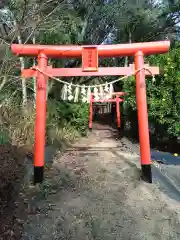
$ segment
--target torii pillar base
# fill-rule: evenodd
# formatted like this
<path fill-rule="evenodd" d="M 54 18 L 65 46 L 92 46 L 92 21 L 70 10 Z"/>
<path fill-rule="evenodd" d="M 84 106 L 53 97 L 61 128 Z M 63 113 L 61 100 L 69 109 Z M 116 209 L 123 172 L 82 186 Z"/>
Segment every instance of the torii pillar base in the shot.
<path fill-rule="evenodd" d="M 141 165 L 142 174 L 141 178 L 143 178 L 141 179 L 148 183 L 152 183 L 152 176 L 151 165 Z"/>
<path fill-rule="evenodd" d="M 34 169 L 34 184 L 41 183 L 43 182 L 44 176 L 44 166 L 38 167 L 35 166 Z"/>

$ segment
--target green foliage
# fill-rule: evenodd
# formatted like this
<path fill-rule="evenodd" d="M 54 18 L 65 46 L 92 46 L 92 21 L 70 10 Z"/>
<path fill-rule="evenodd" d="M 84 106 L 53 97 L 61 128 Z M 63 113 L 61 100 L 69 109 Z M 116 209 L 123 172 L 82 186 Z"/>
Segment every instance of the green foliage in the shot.
<path fill-rule="evenodd" d="M 71 126 L 83 135 L 86 134 L 88 123 L 88 112 L 89 114 L 88 104 L 78 103 L 79 104 L 65 102 L 61 102 L 54 100 L 50 100 L 48 103 L 48 111 L 47 122 L 47 126 L 54 126 L 58 123 L 59 126 L 67 126 L 67 125 Z"/>
<path fill-rule="evenodd" d="M 149 117 L 149 121 L 155 124 L 163 126 L 164 130 L 167 131 L 170 136 L 180 136 L 180 66 L 180 49 L 178 45 L 167 54 L 149 57 L 148 59 L 151 65 L 155 65 L 160 66 L 161 72 L 160 76 L 156 76 L 156 80 L 153 84 L 152 78 L 147 78 L 146 82 L 147 90 L 147 94 Z M 135 81 L 134 77 L 133 77 L 124 82 L 124 90 L 130 94 L 126 98 L 125 109 L 131 109 L 136 110 L 135 87 Z"/>
<path fill-rule="evenodd" d="M 63 14 L 65 15 L 59 14 L 61 15 L 54 18 L 57 20 L 51 19 L 49 19 L 48 23 L 44 23 L 39 27 L 40 31 L 40 33 L 37 37 L 37 41 L 42 44 L 75 44 L 78 40 L 78 34 L 81 22 L 79 18 L 76 16 L 74 12 L 70 11 L 65 13 Z M 49 28 L 49 21 L 52 21 L 52 27 Z"/>
<path fill-rule="evenodd" d="M 168 133 L 174 136 L 180 136 L 180 50 L 179 45 L 175 45 L 177 46 L 168 53 L 169 54 L 157 56 L 152 56 L 149 61 L 153 64 L 158 64 L 163 70 L 162 74 L 157 81 L 157 82 L 152 91 L 152 96 L 150 99 L 150 116 L 156 119 L 158 123 L 159 123 L 167 127 Z"/>
<path fill-rule="evenodd" d="M 71 104 L 71 110 L 73 110 L 72 113 L 72 120 L 71 118 L 70 123 L 78 129 L 78 131 L 80 131 L 82 135 L 85 135 L 87 131 L 88 125 L 89 106 L 90 105 L 86 104 L 80 103 L 82 104 Z"/>
<path fill-rule="evenodd" d="M 129 108 L 134 109 L 132 110 L 136 110 L 136 88 L 135 79 L 133 75 L 132 77 L 130 77 L 124 81 L 123 89 L 127 94 L 124 98 L 125 100 L 123 106 L 124 106 L 124 110 L 125 110 Z"/>
<path fill-rule="evenodd" d="M 7 131 L 1 130 L 0 131 L 0 144 L 4 144 L 8 142 L 9 141 L 9 137 Z"/>
<path fill-rule="evenodd" d="M 88 121 L 88 104 L 77 104 L 65 102 L 60 102 L 56 100 L 50 99 L 48 102 L 47 110 L 46 139 L 47 144 L 52 143 L 62 144 L 74 140 L 81 135 L 85 135 L 87 131 Z M 12 142 L 20 146 L 24 145 L 31 146 L 34 144 L 34 134 L 35 110 L 30 101 L 28 104 L 28 112 L 23 116 L 20 105 L 16 103 L 16 99 L 14 98 L 7 104 L 1 107 L 1 120 L 0 125 L 1 129 L 0 134 L 0 144 L 6 143 L 8 141 Z"/>

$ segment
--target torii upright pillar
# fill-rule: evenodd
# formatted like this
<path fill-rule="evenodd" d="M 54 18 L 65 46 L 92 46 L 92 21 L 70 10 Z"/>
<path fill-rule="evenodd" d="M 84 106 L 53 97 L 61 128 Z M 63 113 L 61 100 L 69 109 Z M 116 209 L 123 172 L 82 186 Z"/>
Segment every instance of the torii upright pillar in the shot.
<path fill-rule="evenodd" d="M 151 161 L 149 135 L 148 118 L 147 105 L 146 92 L 145 71 L 143 70 L 136 73 L 136 100 L 137 106 L 138 120 L 139 138 L 140 144 L 141 160 L 142 174 L 142 178 L 146 181 L 152 183 Z M 138 51 L 135 55 L 134 59 L 135 61 L 135 69 L 137 70 L 144 66 L 144 55 L 142 51 Z"/>
<path fill-rule="evenodd" d="M 36 92 L 36 112 L 35 133 L 35 144 L 34 148 L 35 153 L 34 160 L 34 183 L 36 183 L 41 182 L 44 177 L 44 156 L 45 148 L 44 150 L 45 144 L 45 139 L 46 119 L 46 95 L 47 79 L 49 78 L 40 72 L 37 73 Z M 41 52 L 38 56 L 38 66 L 43 72 L 46 68 L 48 63 L 48 59 L 46 55 L 42 53 Z"/>

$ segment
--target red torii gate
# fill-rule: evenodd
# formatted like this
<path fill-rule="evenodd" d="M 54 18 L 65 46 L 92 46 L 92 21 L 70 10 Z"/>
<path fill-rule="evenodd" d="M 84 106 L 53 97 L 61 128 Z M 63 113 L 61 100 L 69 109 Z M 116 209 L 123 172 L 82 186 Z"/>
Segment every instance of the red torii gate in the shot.
<path fill-rule="evenodd" d="M 170 46 L 170 41 L 160 41 L 158 42 L 139 43 L 110 45 L 84 46 L 61 45 L 55 46 L 48 45 L 18 44 L 12 44 L 11 49 L 13 53 L 19 56 L 38 56 L 38 64 L 37 68 L 22 71 L 22 76 L 27 77 L 35 76 L 37 78 L 36 109 L 35 138 L 35 148 L 34 171 L 34 183 L 42 182 L 44 174 L 44 153 L 45 139 L 46 117 L 46 80 L 51 76 L 85 76 L 124 75 L 128 75 L 129 71 L 129 68 L 112 67 L 98 67 L 98 58 L 107 57 L 134 56 L 136 81 L 136 96 L 138 115 L 139 134 L 141 159 L 142 179 L 152 184 L 151 162 L 150 151 L 148 120 L 145 75 L 146 73 L 144 63 L 144 55 L 158 54 L 167 52 Z M 54 69 L 50 66 L 48 66 L 48 57 L 59 58 L 82 58 L 82 68 L 66 68 Z M 153 69 L 149 69 L 153 72 Z M 157 74 L 157 67 L 156 72 Z"/>
<path fill-rule="evenodd" d="M 112 102 L 116 103 L 116 109 L 117 125 L 117 126 L 119 130 L 121 126 L 120 109 L 120 102 L 121 102 L 125 101 L 119 97 L 121 97 L 127 93 L 124 92 L 115 92 L 111 94 L 112 96 L 111 98 L 107 99 L 102 99 L 96 100 L 94 97 L 94 93 L 92 93 L 90 98 L 89 115 L 89 130 L 92 130 L 93 114 L 93 103 L 105 103 L 103 102 L 110 103 L 114 103 Z M 115 96 L 115 98 L 112 97 Z"/>

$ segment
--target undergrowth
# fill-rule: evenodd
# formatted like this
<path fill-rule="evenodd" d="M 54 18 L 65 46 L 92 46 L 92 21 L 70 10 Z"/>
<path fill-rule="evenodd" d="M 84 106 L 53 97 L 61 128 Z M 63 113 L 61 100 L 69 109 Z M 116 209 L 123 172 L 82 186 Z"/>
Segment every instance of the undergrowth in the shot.
<path fill-rule="evenodd" d="M 86 134 L 88 122 L 88 104 L 81 104 L 67 103 L 61 102 L 54 100 L 49 100 L 47 103 L 46 133 L 46 144 L 60 144 L 63 142 L 70 142 L 81 136 Z M 28 102 L 26 111 L 25 115 L 23 112 L 20 104 L 18 104 L 14 101 L 10 101 L 12 102 L 1 107 L 0 116 L 0 125 L 1 129 L 0 134 L 0 144 L 10 141 L 13 145 L 24 146 L 22 145 L 30 146 L 34 146 L 34 137 L 35 115 L 35 110 L 32 102 Z"/>
<path fill-rule="evenodd" d="M 0 130 L 0 144 L 5 144 L 9 142 L 9 139 L 8 132 L 3 130 Z"/>

